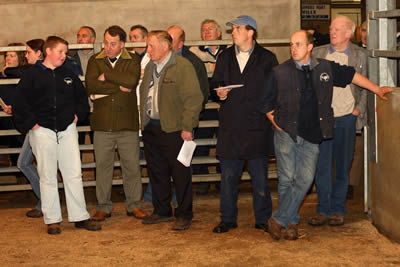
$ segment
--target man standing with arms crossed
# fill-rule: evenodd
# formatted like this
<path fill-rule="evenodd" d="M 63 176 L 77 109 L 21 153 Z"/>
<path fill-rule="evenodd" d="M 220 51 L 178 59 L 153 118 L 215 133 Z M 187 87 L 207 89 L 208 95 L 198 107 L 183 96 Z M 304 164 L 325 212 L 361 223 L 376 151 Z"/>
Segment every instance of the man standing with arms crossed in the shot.
<path fill-rule="evenodd" d="M 92 219 L 102 221 L 111 216 L 112 209 L 111 194 L 115 148 L 117 144 L 121 164 L 124 190 L 126 199 L 126 214 L 141 219 L 147 215 L 141 209 L 142 186 L 139 165 L 139 139 L 138 135 L 139 123 L 137 103 L 135 90 L 140 76 L 140 66 L 139 57 L 128 52 L 124 46 L 126 41 L 126 32 L 118 26 L 111 26 L 104 32 L 104 50 L 90 58 L 86 75 L 86 84 L 88 93 L 94 101 L 94 107 L 91 119 L 91 127 L 94 132 L 94 147 L 96 163 L 96 190 L 97 202 L 96 213 Z"/>

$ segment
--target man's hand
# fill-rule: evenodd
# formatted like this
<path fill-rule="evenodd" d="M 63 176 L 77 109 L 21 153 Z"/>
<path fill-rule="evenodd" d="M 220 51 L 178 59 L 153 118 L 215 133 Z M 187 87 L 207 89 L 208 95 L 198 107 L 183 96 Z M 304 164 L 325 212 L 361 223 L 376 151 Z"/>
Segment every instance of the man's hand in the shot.
<path fill-rule="evenodd" d="M 4 108 L 4 112 L 6 112 L 8 114 L 12 114 L 12 106 L 11 105 L 7 105 L 6 108 L 5 110 Z"/>
<path fill-rule="evenodd" d="M 380 98 L 384 100 L 388 100 L 388 98 L 384 95 L 386 94 L 393 91 L 393 88 L 388 86 L 382 86 L 384 87 L 379 87 L 379 89 L 377 93 L 376 93 Z"/>
<path fill-rule="evenodd" d="M 274 127 L 280 131 L 282 131 L 282 130 L 276 123 L 274 119 L 274 114 L 273 116 L 274 110 L 271 111 L 267 113 L 266 112 L 266 117 L 270 120 Z"/>
<path fill-rule="evenodd" d="M 78 118 L 76 114 L 74 115 L 74 119 L 73 123 L 75 123 L 75 125 L 78 121 Z"/>
<path fill-rule="evenodd" d="M 221 90 L 216 90 L 217 92 L 217 94 L 220 99 L 220 100 L 224 100 L 226 99 L 228 94 L 231 89 L 219 89 Z"/>
<path fill-rule="evenodd" d="M 190 141 L 193 140 L 193 136 L 191 132 L 185 131 L 182 130 L 181 133 L 181 138 L 186 141 Z"/>
<path fill-rule="evenodd" d="M 132 90 L 133 89 L 126 88 L 122 86 L 120 86 L 120 90 L 124 92 L 130 93 Z"/>
<path fill-rule="evenodd" d="M 105 81 L 105 77 L 103 72 L 98 78 L 99 81 Z"/>
<path fill-rule="evenodd" d="M 360 115 L 360 111 L 358 109 L 354 109 L 352 113 L 353 115 L 358 117 Z"/>
<path fill-rule="evenodd" d="M 35 124 L 32 129 L 33 130 L 39 129 L 41 127 L 37 124 Z"/>

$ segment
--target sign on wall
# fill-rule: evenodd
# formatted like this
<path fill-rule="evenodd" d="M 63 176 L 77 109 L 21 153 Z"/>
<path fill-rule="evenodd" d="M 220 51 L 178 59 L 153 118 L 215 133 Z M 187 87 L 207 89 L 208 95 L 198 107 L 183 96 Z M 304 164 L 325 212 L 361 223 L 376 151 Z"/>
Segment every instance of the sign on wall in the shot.
<path fill-rule="evenodd" d="M 330 18 L 330 5 L 312 4 L 303 4 L 302 7 L 302 20 L 329 20 Z"/>

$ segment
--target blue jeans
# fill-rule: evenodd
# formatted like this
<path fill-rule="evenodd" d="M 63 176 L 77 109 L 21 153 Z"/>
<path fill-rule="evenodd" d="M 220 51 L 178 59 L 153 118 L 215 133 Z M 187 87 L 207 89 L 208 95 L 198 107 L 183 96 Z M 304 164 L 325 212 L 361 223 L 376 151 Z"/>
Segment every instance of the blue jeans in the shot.
<path fill-rule="evenodd" d="M 236 159 L 232 160 L 224 159 L 220 158 L 221 172 L 220 206 L 221 218 L 222 222 L 234 223 L 237 221 L 238 209 L 237 210 L 238 189 L 242 173 L 245 160 Z M 248 161 L 248 168 L 251 179 L 253 191 L 253 206 L 256 222 L 257 223 L 265 223 L 271 217 L 272 209 L 272 202 L 268 182 L 268 173 L 267 169 L 268 163 L 268 156 L 258 158 L 249 160 Z"/>
<path fill-rule="evenodd" d="M 315 181 L 318 197 L 317 213 L 330 217 L 333 214 L 344 216 L 346 212 L 346 197 L 349 179 L 349 173 L 353 159 L 356 133 L 356 123 L 357 117 L 351 114 L 341 117 L 335 117 L 333 138 L 328 140 L 323 141 L 320 145 L 320 155 L 318 160 L 317 171 Z M 333 181 L 333 162 L 335 162 L 335 177 Z"/>
<path fill-rule="evenodd" d="M 38 200 L 36 207 L 36 209 L 41 211 L 40 188 L 39 180 L 39 176 L 37 170 L 37 168 L 33 165 L 33 161 L 35 158 L 33 154 L 31 146 L 29 140 L 29 135 L 27 134 L 26 136 L 18 158 L 17 165 L 17 166 L 29 181 L 31 185 L 33 191 Z"/>
<path fill-rule="evenodd" d="M 145 193 L 144 191 L 143 199 L 144 201 L 149 203 L 152 204 L 152 189 L 150 181 L 149 182 L 147 186 Z M 172 201 L 174 206 L 176 207 L 177 206 L 177 202 L 176 195 L 175 191 L 173 191 Z"/>
<path fill-rule="evenodd" d="M 298 211 L 301 204 L 314 178 L 319 152 L 319 145 L 311 143 L 298 136 L 296 142 L 284 131 L 275 130 L 274 138 L 275 152 L 277 163 L 279 182 L 278 188 L 279 206 L 278 210 L 273 215 L 273 219 L 280 223 L 283 227 L 287 228 L 289 224 L 299 224 L 300 218 Z"/>

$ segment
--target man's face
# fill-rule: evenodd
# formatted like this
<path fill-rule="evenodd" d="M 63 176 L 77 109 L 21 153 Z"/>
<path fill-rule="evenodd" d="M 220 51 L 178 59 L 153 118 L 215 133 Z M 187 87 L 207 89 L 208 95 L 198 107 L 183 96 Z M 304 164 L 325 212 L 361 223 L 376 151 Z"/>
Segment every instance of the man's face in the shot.
<path fill-rule="evenodd" d="M 66 58 L 66 55 L 68 51 L 68 47 L 64 44 L 63 43 L 59 43 L 53 48 L 47 48 L 46 51 L 46 56 L 45 61 L 51 64 L 52 66 L 57 67 L 61 66 L 64 62 Z"/>
<path fill-rule="evenodd" d="M 349 25 L 347 21 L 343 18 L 337 18 L 332 21 L 332 22 L 330 26 L 330 42 L 333 46 L 340 45 L 347 45 L 350 39 L 352 34 L 351 25 Z"/>
<path fill-rule="evenodd" d="M 177 52 L 183 47 L 183 43 L 180 39 L 180 38 L 182 34 L 182 29 L 181 29 L 178 27 L 171 27 L 173 28 L 169 28 L 167 31 L 170 35 L 171 36 L 173 41 L 172 44 L 172 49 L 176 52 Z"/>
<path fill-rule="evenodd" d="M 92 37 L 89 29 L 85 28 L 82 28 L 78 31 L 77 36 L 77 43 L 80 44 L 90 44 L 95 42 L 95 37 Z"/>
<path fill-rule="evenodd" d="M 129 33 L 130 42 L 146 42 L 147 38 L 147 36 L 143 36 L 142 31 L 142 30 L 138 28 L 133 30 Z M 145 48 L 142 48 L 134 47 L 133 50 L 134 51 L 138 53 L 142 53 L 144 49 Z"/>
<path fill-rule="evenodd" d="M 360 30 L 361 36 L 361 40 L 364 45 L 367 45 L 367 28 L 366 23 L 363 23 L 361 26 Z"/>
<path fill-rule="evenodd" d="M 232 35 L 234 44 L 240 47 L 241 46 L 249 41 L 249 38 L 251 41 L 252 37 L 252 30 L 247 30 L 245 25 L 234 25 L 236 24 L 232 25 Z"/>
<path fill-rule="evenodd" d="M 220 37 L 221 36 L 221 32 L 217 29 L 217 27 L 215 23 L 206 23 L 202 25 L 201 30 L 201 36 L 202 40 L 218 40 Z"/>
<path fill-rule="evenodd" d="M 150 56 L 151 60 L 160 63 L 164 60 L 167 55 L 168 55 L 169 51 L 168 45 L 166 41 L 159 41 L 156 36 L 153 35 L 147 39 L 147 51 Z"/>
<path fill-rule="evenodd" d="M 290 45 L 291 55 L 293 59 L 302 63 L 306 63 L 309 59 L 313 46 L 312 44 L 307 44 L 306 34 L 303 32 L 296 32 L 291 36 L 290 41 Z"/>
<path fill-rule="evenodd" d="M 120 39 L 118 35 L 114 36 L 111 36 L 107 31 L 104 36 L 104 50 L 108 58 L 114 58 L 118 56 L 121 52 L 124 47 L 124 42 L 120 40 Z"/>

